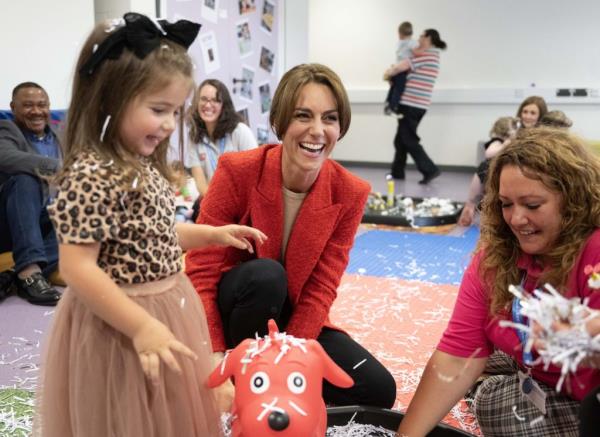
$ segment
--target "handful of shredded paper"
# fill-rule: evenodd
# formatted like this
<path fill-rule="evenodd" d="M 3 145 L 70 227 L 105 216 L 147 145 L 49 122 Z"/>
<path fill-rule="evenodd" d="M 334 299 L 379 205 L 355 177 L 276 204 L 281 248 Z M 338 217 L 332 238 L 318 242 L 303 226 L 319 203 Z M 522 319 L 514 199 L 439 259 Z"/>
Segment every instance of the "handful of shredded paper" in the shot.
<path fill-rule="evenodd" d="M 540 327 L 536 331 L 535 339 L 530 334 L 525 349 L 526 353 L 532 349 L 534 340 L 544 347 L 536 350 L 546 370 L 552 364 L 561 368 L 561 375 L 556 388 L 559 392 L 567 375 L 576 371 L 583 360 L 596 354 L 600 354 L 600 334 L 592 338 L 586 328 L 586 323 L 596 317 L 600 317 L 600 311 L 589 308 L 587 299 L 582 302 L 579 298 L 567 299 L 549 284 L 544 284 L 545 291 L 537 289 L 531 294 L 527 292 L 520 286 L 510 286 L 509 291 L 521 301 L 521 314 L 529 319 L 528 325 L 505 321 L 501 321 L 501 326 L 513 327 L 522 331 L 533 334 L 533 321 Z M 568 327 L 564 329 L 556 329 L 557 322 Z"/>

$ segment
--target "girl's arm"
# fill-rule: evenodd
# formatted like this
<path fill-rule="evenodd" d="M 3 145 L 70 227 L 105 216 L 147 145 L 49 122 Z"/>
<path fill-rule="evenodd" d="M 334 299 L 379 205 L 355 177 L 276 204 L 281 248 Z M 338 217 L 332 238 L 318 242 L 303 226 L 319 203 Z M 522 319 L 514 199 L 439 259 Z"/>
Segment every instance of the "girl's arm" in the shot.
<path fill-rule="evenodd" d="M 145 309 L 129 298 L 105 272 L 97 266 L 97 260 L 100 248 L 100 242 L 90 244 L 59 244 L 59 266 L 61 275 L 69 287 L 93 313 L 114 328 L 130 338 L 137 353 L 144 373 L 155 383 L 159 381 L 160 360 L 164 361 L 173 371 L 180 372 L 180 368 L 172 352 L 177 351 L 188 357 L 196 359 L 196 355 L 188 348 L 177 340 L 166 326 L 156 319 L 148 314 Z"/>
<path fill-rule="evenodd" d="M 185 251 L 190 249 L 203 247 L 212 245 L 221 246 L 232 246 L 242 250 L 247 250 L 252 254 L 254 251 L 252 245 L 248 239 L 254 239 L 258 244 L 262 244 L 267 238 L 265 234 L 258 230 L 247 226 L 236 225 L 214 226 L 200 224 L 178 223 L 175 228 L 178 235 L 181 248 Z"/>
<path fill-rule="evenodd" d="M 497 155 L 510 141 L 510 139 L 503 142 L 502 142 L 498 140 L 491 143 L 485 151 L 484 155 L 486 159 L 490 159 Z"/>
<path fill-rule="evenodd" d="M 194 180 L 199 193 L 200 197 L 204 197 L 208 188 L 208 182 L 204 173 L 202 167 L 191 167 L 191 173 Z"/>
<path fill-rule="evenodd" d="M 429 361 L 422 376 L 415 394 L 402 421 L 398 430 L 398 435 L 414 437 L 424 436 L 436 426 L 439 422 L 462 397 L 483 372 L 487 358 L 464 358 L 455 356 L 439 351 L 435 351 Z"/>
<path fill-rule="evenodd" d="M 458 224 L 462 226 L 468 226 L 472 224 L 477 204 L 481 198 L 483 193 L 483 187 L 479 178 L 477 174 L 475 174 L 472 179 L 469 189 L 468 197 L 462 212 L 458 221 Z"/>

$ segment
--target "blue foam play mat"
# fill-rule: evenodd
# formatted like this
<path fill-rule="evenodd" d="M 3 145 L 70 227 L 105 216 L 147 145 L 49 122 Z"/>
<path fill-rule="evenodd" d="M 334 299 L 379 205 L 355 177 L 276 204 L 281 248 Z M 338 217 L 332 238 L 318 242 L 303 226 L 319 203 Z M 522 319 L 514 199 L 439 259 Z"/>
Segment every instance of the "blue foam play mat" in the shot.
<path fill-rule="evenodd" d="M 384 277 L 396 277 L 404 279 L 425 281 L 442 284 L 459 284 L 476 244 L 479 234 L 478 228 L 472 227 L 460 237 L 384 230 L 371 230 L 358 236 L 351 252 L 347 273 Z"/>

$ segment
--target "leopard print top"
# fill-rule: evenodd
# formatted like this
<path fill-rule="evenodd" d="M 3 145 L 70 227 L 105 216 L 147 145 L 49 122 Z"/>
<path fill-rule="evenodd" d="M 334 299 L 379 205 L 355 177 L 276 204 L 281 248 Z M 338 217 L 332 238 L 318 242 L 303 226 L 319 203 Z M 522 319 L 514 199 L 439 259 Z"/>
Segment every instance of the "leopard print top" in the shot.
<path fill-rule="evenodd" d="M 144 185 L 141 191 L 124 191 L 119 188 L 124 174 L 116 171 L 94 154 L 88 154 L 78 159 L 72 167 L 71 174 L 61 182 L 57 199 L 48 207 L 60 244 L 101 243 L 97 264 L 119 284 L 143 283 L 162 279 L 180 271 L 182 267 L 181 257 L 182 253 L 175 230 L 175 197 L 170 185 L 148 161 L 143 162 L 143 175 Z"/>

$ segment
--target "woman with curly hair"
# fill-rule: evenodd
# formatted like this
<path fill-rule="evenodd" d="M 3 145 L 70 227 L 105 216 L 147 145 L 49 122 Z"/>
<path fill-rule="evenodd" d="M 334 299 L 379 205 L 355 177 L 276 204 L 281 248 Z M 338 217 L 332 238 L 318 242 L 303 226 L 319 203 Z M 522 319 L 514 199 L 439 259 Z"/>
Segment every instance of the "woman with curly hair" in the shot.
<path fill-rule="evenodd" d="M 578 436 L 578 416 L 581 400 L 600 383 L 600 370 L 582 367 L 564 383 L 559 393 L 556 389 L 561 369 L 536 363 L 537 353 L 525 354 L 522 346 L 529 340 L 511 327 L 503 327 L 501 321 L 519 321 L 518 303 L 508 291 L 509 284 L 520 284 L 529 292 L 545 283 L 553 284 L 566 298 L 589 299 L 589 307 L 600 309 L 600 292 L 589 288 L 585 265 L 596 265 L 600 260 L 600 165 L 581 142 L 566 131 L 548 128 L 533 128 L 520 131 L 515 141 L 500 152 L 491 164 L 483 203 L 481 237 L 475 254 L 463 278 L 452 317 L 441 340 L 429 361 L 418 388 L 399 430 L 400 435 L 424 436 L 471 387 L 472 406 L 484 436 L 516 435 Z"/>
<path fill-rule="evenodd" d="M 216 79 L 206 79 L 198 86 L 187 115 L 190 145 L 188 149 L 187 162 L 199 193 L 199 197 L 194 204 L 192 218 L 194 222 L 198 214 L 200 202 L 207 192 L 208 185 L 213 175 L 220 157 L 224 152 L 232 152 L 252 149 L 257 147 L 257 142 L 250 128 L 242 122 L 240 117 L 236 112 L 227 87 L 220 81 Z"/>

